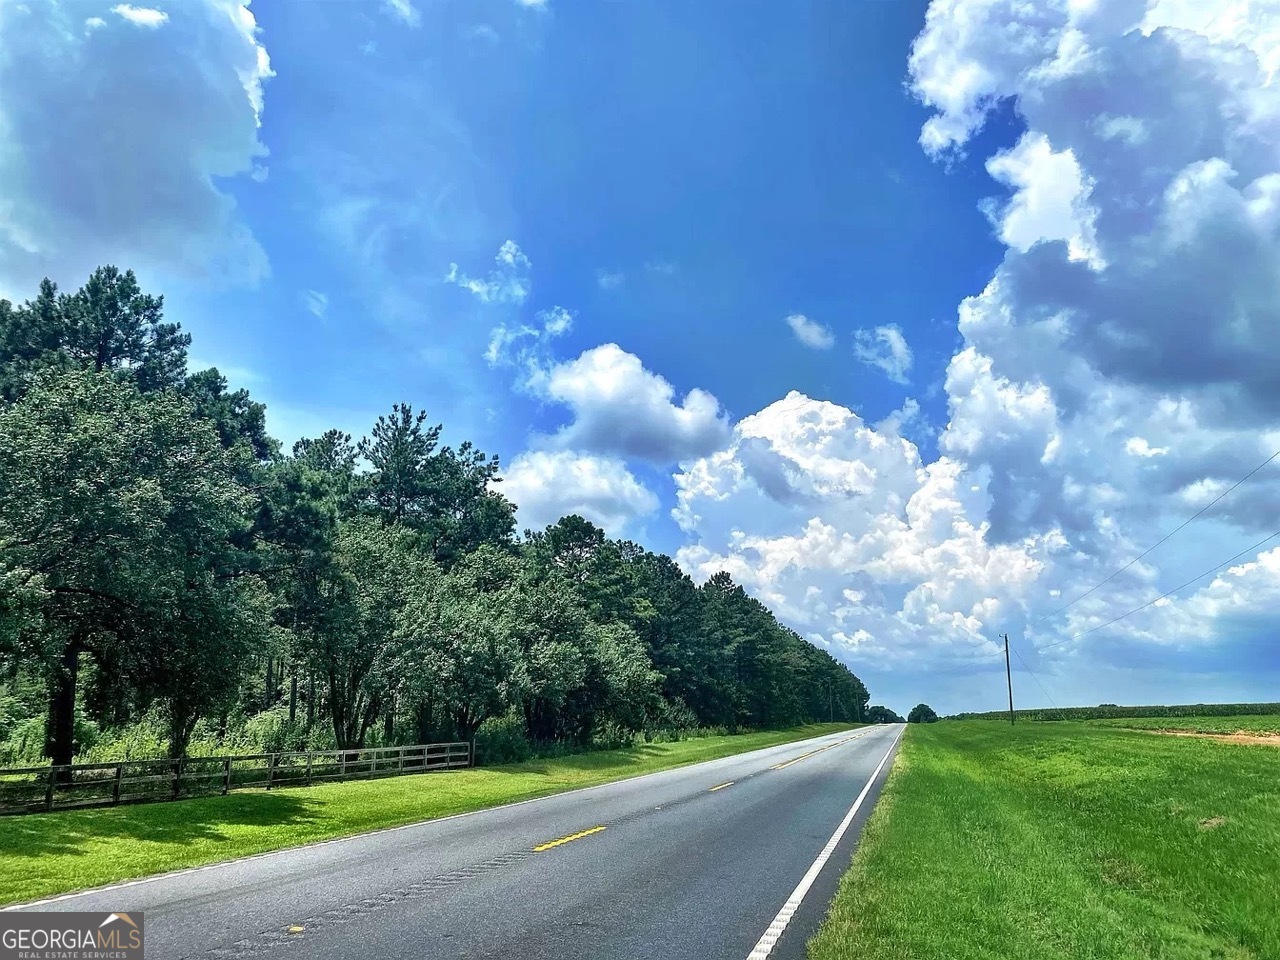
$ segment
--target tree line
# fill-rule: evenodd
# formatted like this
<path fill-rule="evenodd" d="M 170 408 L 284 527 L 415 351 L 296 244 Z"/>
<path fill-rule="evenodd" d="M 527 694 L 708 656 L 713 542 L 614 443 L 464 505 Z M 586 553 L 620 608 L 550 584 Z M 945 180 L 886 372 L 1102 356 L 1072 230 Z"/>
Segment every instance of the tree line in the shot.
<path fill-rule="evenodd" d="M 1110 704 L 1094 706 L 1021 709 L 1015 711 L 1016 720 L 1039 721 L 1073 721 L 1103 719 L 1275 715 L 1280 714 L 1280 703 L 1238 703 L 1234 704 L 1210 703 L 1202 704 L 1129 706 Z M 948 719 L 990 719 L 1009 720 L 1008 711 L 959 712 Z"/>
<path fill-rule="evenodd" d="M 578 515 L 517 537 L 514 506 L 500 492 L 499 461 L 466 442 L 450 446 L 423 412 L 398 403 L 359 440 L 335 428 L 283 451 L 266 430 L 266 408 L 215 370 L 188 370 L 189 335 L 164 318 L 163 299 L 143 293 L 133 273 L 101 266 L 75 294 L 44 280 L 35 298 L 19 305 L 0 299 L 0 739 L 42 723 L 41 753 L 59 765 L 72 762 L 90 730 L 117 730 L 157 717 L 169 756 L 182 756 L 197 732 L 218 739 L 259 714 L 277 716 L 297 746 L 331 744 L 337 748 L 475 737 L 478 731 L 500 729 L 534 746 L 582 747 L 661 729 L 767 727 L 819 720 L 860 720 L 869 700 L 864 686 L 848 669 L 783 625 L 723 572 L 697 586 L 670 558 L 606 534 Z"/>

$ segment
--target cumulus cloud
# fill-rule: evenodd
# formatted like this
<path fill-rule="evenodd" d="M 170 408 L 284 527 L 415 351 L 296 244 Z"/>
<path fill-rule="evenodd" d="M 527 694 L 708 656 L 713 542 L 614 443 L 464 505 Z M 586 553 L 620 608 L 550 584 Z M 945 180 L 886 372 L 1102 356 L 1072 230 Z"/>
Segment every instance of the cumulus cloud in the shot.
<path fill-rule="evenodd" d="M 625 275 L 620 271 L 611 271 L 601 270 L 597 272 L 597 283 L 600 288 L 604 290 L 608 290 L 616 288 L 622 285 L 625 280 Z"/>
<path fill-rule="evenodd" d="M 812 349 L 821 350 L 826 350 L 834 346 L 835 338 L 830 329 L 812 320 L 801 314 L 794 314 L 786 317 L 786 322 L 799 342 Z"/>
<path fill-rule="evenodd" d="M 808 636 L 874 677 L 916 670 L 941 689 L 937 667 L 996 660 L 995 636 L 1009 630 L 1048 685 L 1077 700 L 1132 698 L 1162 675 L 1172 690 L 1189 663 L 1233 697 L 1262 669 L 1280 595 L 1280 550 L 1250 548 L 1274 532 L 1280 474 L 1269 468 L 1222 496 L 1280 446 L 1280 78 L 1280 8 L 1259 3 L 934 0 L 910 57 L 911 88 L 931 113 L 919 137 L 924 151 L 949 163 L 982 164 L 1008 194 L 983 206 L 1007 252 L 987 284 L 958 307 L 961 344 L 945 372 L 948 421 L 937 438 L 939 458 L 929 463 L 902 433 L 909 410 L 870 426 L 848 409 L 794 394 L 735 425 L 730 444 L 681 468 L 674 517 L 689 537 L 679 561 L 700 576 L 725 568 Z M 858 356 L 902 381 L 910 367 L 910 346 L 881 327 L 858 334 Z M 989 156 L 966 157 L 992 110 L 1010 101 L 1026 127 L 1012 145 Z M 1240 560 L 1111 627 L 1107 623 L 1243 550 Z M 1163 535 L 1204 507 L 1194 525 L 1131 564 Z M 954 708 L 975 705 L 972 684 L 951 696 Z"/>
<path fill-rule="evenodd" d="M 452 263 L 444 281 L 460 286 L 475 295 L 481 301 L 487 303 L 522 303 L 530 293 L 530 275 L 532 266 L 530 260 L 513 241 L 508 240 L 503 243 L 495 257 L 495 266 L 484 279 L 470 277 L 461 273 L 456 263 Z"/>
<path fill-rule="evenodd" d="M 168 13 L 125 4 L 7 4 L 0 17 L 0 191 L 0 294 L 26 297 L 45 274 L 66 285 L 78 284 L 109 250 L 116 263 L 226 282 L 254 283 L 269 273 L 265 253 L 238 218 L 235 201 L 216 184 L 225 178 L 250 174 L 266 151 L 257 136 L 264 106 L 264 82 L 273 75 L 251 11 L 240 0 L 205 0 L 168 7 Z"/>
<path fill-rule="evenodd" d="M 822 638 L 839 653 L 882 662 L 924 661 L 958 652 L 983 652 L 992 641 L 985 626 L 1034 582 L 1057 538 L 1035 535 L 1018 544 L 993 545 L 984 537 L 982 478 L 970 474 L 961 462 L 947 457 L 926 465 L 914 444 L 886 429 L 876 430 L 847 408 L 794 393 L 736 424 L 730 447 L 689 465 L 676 476 L 677 498 L 674 519 L 697 540 L 679 551 L 679 562 L 700 577 L 724 568 L 804 634 Z"/>
<path fill-rule="evenodd" d="M 894 324 L 856 331 L 854 352 L 857 359 L 882 371 L 894 382 L 905 384 L 913 362 L 913 354 L 899 327 Z"/>
<path fill-rule="evenodd" d="M 539 372 L 530 384 L 538 394 L 571 408 L 574 420 L 553 438 L 558 446 L 646 460 L 658 464 L 671 464 L 707 454 L 724 444 L 729 434 L 728 418 L 713 395 L 695 387 L 678 403 L 675 388 L 664 378 L 646 369 L 638 357 L 611 343 L 586 351 L 574 360 L 557 363 Z"/>
<path fill-rule="evenodd" d="M 985 164 L 992 178 L 1012 188 L 1012 197 L 1005 203 L 988 203 L 985 212 L 997 227 L 1001 240 L 1011 248 L 1024 252 L 1037 243 L 1059 240 L 1066 241 L 1069 259 L 1096 262 L 1098 258 L 1094 238 L 1094 213 L 1088 204 L 1089 184 L 1084 181 L 1078 162 L 1070 150 L 1054 152 L 1044 134 L 1027 134 L 1012 148 L 996 155 Z"/>
<path fill-rule="evenodd" d="M 642 485 L 619 459 L 565 450 L 557 451 L 530 451 L 516 457 L 503 473 L 502 492 L 518 506 L 518 523 L 526 529 L 541 529 L 567 515 L 578 514 L 601 527 L 612 536 L 625 536 L 638 520 L 654 513 L 660 505 L 656 495 Z"/>

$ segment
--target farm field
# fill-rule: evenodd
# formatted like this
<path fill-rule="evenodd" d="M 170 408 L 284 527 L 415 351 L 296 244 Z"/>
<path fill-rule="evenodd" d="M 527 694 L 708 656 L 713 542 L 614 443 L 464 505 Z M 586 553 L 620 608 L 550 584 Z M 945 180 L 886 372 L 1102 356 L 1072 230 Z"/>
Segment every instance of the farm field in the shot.
<path fill-rule="evenodd" d="M 851 960 L 871 956 L 887 960 L 1003 958 L 1009 960 L 1268 958 L 1280 957 L 1280 916 L 1274 904 L 1280 877 L 1280 751 L 1195 738 L 1161 737 L 1090 722 L 1020 723 L 953 720 L 910 728 L 895 768 L 819 934 L 809 943 L 810 960 Z"/>
<path fill-rule="evenodd" d="M 491 807 L 840 731 L 858 725 L 823 722 L 782 730 L 703 738 L 574 755 L 557 759 L 374 780 L 352 781 L 271 791 L 257 790 L 164 803 L 7 817 L 0 821 L 0 904 L 22 902 L 70 891 L 187 867 Z"/>
<path fill-rule="evenodd" d="M 1217 734 L 1230 734 L 1240 732 L 1255 734 L 1273 734 L 1280 738 L 1280 715 L 1247 715 L 1239 716 L 1128 718 L 1092 721 L 1090 725 L 1149 730 L 1183 730 L 1193 732 Z"/>

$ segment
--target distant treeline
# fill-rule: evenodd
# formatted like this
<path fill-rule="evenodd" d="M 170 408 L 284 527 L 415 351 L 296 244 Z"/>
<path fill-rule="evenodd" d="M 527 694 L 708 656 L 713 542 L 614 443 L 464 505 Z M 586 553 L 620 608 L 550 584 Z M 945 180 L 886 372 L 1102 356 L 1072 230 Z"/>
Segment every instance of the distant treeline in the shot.
<path fill-rule="evenodd" d="M 1125 706 L 1106 704 L 1090 707 L 1072 707 L 1023 710 L 1014 710 L 1015 719 L 1034 721 L 1088 720 L 1097 719 L 1264 715 L 1280 714 L 1280 703 L 1221 704 Z M 978 713 L 959 713 L 945 719 L 1008 719 L 1008 711 L 993 711 Z"/>
<path fill-rule="evenodd" d="M 163 317 L 163 300 L 140 291 L 135 276 L 106 266 L 70 295 L 45 280 L 35 299 L 17 306 L 0 299 L 0 761 L 116 757 L 248 747 L 256 749 L 336 748 L 487 737 L 491 754 L 575 748 L 699 728 L 757 728 L 863 717 L 867 689 L 847 668 L 781 623 L 723 572 L 696 586 L 670 558 L 606 535 L 580 516 L 516 536 L 514 506 L 499 493 L 498 460 L 465 443 L 448 447 L 423 413 L 399 403 L 360 440 L 334 429 L 282 451 L 266 431 L 265 408 L 214 370 L 188 370 L 189 336 Z"/>

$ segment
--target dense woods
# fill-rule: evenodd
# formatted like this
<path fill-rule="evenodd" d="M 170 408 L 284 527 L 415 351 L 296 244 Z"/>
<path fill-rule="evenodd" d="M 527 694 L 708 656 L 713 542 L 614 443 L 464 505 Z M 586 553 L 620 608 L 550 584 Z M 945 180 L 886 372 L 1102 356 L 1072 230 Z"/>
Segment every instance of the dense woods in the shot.
<path fill-rule="evenodd" d="M 142 292 L 133 274 L 104 266 L 72 295 L 45 281 L 34 299 L 18 306 L 0 299 L 0 762 L 182 754 L 232 748 L 346 747 L 476 737 L 488 759 L 673 735 L 700 727 L 755 728 L 831 719 L 860 719 L 868 701 L 865 686 L 843 666 L 784 626 L 722 572 L 697 586 L 670 558 L 615 539 L 579 516 L 517 537 L 513 505 L 500 494 L 499 462 L 466 442 L 449 446 L 424 412 L 398 404 L 358 439 L 334 429 L 284 450 L 266 432 L 265 408 L 214 370 L 188 370 L 189 336 L 163 316 L 163 299 Z"/>

